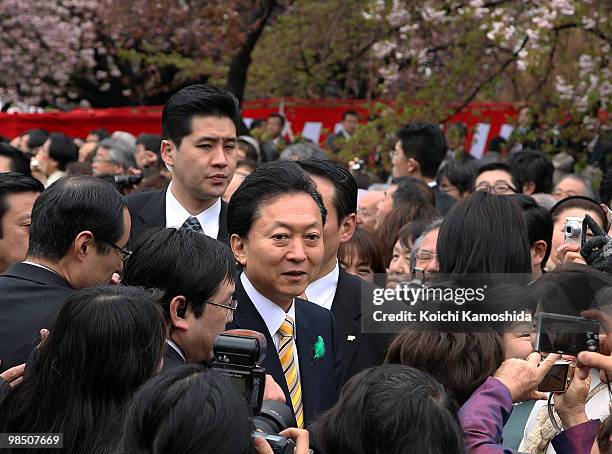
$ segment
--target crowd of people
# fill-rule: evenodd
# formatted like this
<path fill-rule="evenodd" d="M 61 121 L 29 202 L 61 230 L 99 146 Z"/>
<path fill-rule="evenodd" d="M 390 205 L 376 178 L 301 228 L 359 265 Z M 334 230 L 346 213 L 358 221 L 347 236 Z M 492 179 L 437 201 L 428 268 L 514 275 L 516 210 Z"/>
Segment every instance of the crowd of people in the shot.
<path fill-rule="evenodd" d="M 364 165 L 342 165 L 337 153 L 342 141 L 350 140 L 361 120 L 352 110 L 342 116 L 342 131 L 329 137 L 324 148 L 309 142 L 288 144 L 283 135 L 285 117 L 276 113 L 244 130 L 237 100 L 229 92 L 207 85 L 191 85 L 174 94 L 163 107 L 161 135 L 94 130 L 84 139 L 33 129 L 0 146 L 0 434 L 62 434 L 62 453 L 273 453 L 274 440 L 256 429 L 254 409 L 244 390 L 224 372 L 215 349 L 222 333 L 257 340 L 263 351 L 256 365 L 264 369 L 263 401 L 278 404 L 290 414 L 277 440 L 292 442 L 295 453 L 538 453 L 579 454 L 611 452 L 612 297 L 611 168 L 595 192 L 589 175 L 564 172 L 534 141 L 511 137 L 511 144 L 476 161 L 462 149 L 466 129 L 412 121 L 398 130 L 390 156 L 391 176 L 369 175 Z M 512 323 L 456 331 L 423 329 L 408 325 L 384 332 L 368 330 L 363 310 L 375 290 L 431 285 L 442 276 L 455 282 L 471 276 L 516 276 L 488 289 L 488 299 L 501 307 L 517 307 L 535 321 L 543 313 L 597 319 L 601 325 L 598 350 L 563 354 L 574 372 L 565 392 L 543 393 L 537 389 L 562 355 L 535 350 L 535 323 Z M 577 242 L 566 241 L 566 219 L 583 218 L 584 238 Z M 606 172 L 607 144 L 597 144 L 592 162 Z"/>

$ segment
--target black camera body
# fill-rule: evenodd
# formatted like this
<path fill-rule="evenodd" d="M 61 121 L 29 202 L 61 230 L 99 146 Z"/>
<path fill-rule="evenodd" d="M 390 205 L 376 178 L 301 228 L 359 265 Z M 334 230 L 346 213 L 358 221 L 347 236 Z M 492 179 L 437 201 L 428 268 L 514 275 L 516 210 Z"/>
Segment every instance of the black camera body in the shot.
<path fill-rule="evenodd" d="M 101 175 L 97 177 L 112 184 L 119 190 L 130 188 L 140 183 L 144 177 L 141 173 L 137 175 Z"/>
<path fill-rule="evenodd" d="M 215 359 L 212 367 L 230 378 L 237 390 L 245 396 L 253 412 L 252 420 L 255 427 L 254 437 L 262 437 L 269 443 L 274 453 L 291 454 L 295 452 L 295 443 L 291 440 L 277 434 L 286 428 L 297 426 L 293 411 L 286 405 L 280 402 L 263 400 L 267 370 L 259 365 L 265 357 L 267 349 L 266 337 L 257 331 L 235 329 L 224 332 L 215 339 L 213 350 Z"/>
<path fill-rule="evenodd" d="M 556 353 L 571 355 L 575 356 L 582 351 L 599 352 L 599 339 L 600 325 L 599 321 L 584 318 L 559 314 L 545 313 L 540 313 L 537 320 L 536 341 L 535 350 L 539 352 Z"/>

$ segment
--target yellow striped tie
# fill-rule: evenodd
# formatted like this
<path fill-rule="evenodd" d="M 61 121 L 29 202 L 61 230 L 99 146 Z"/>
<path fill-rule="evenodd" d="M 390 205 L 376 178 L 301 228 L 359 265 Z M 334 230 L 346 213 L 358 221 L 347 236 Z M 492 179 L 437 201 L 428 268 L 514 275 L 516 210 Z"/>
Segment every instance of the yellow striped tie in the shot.
<path fill-rule="evenodd" d="M 280 340 L 278 353 L 279 357 L 291 398 L 292 405 L 296 419 L 298 428 L 303 428 L 304 422 L 301 385 L 297 367 L 295 363 L 294 351 L 295 347 L 294 338 L 294 322 L 292 318 L 287 315 L 278 331 L 281 337 Z"/>

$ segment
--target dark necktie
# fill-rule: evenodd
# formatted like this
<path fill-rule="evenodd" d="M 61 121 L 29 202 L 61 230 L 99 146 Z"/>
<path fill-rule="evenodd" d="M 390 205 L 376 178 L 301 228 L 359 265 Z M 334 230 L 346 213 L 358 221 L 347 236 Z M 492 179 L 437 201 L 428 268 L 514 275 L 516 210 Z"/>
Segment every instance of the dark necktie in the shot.
<path fill-rule="evenodd" d="M 181 227 L 183 229 L 190 230 L 194 232 L 201 233 L 203 233 L 203 230 L 197 218 L 193 216 L 190 216 L 183 224 Z"/>

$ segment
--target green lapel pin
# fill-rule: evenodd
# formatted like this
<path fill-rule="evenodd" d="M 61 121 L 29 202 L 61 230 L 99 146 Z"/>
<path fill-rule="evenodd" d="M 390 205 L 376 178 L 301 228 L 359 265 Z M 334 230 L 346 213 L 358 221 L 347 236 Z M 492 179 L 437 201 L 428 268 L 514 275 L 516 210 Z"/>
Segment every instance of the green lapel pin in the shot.
<path fill-rule="evenodd" d="M 313 347 L 314 353 L 314 359 L 319 359 L 323 357 L 325 355 L 326 351 L 325 343 L 322 337 L 318 336 L 316 341 Z"/>

